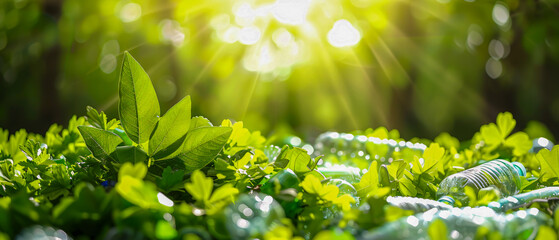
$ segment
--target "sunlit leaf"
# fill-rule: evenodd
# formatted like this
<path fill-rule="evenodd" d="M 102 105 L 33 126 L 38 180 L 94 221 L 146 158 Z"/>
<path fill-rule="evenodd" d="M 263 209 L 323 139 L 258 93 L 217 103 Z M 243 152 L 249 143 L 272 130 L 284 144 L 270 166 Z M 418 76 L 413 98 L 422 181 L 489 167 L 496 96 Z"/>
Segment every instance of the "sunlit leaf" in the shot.
<path fill-rule="evenodd" d="M 160 118 L 155 129 L 149 141 L 149 155 L 157 159 L 168 157 L 179 149 L 183 142 L 190 127 L 191 117 L 191 103 L 190 96 L 187 96 L 180 101 L 167 111 L 164 116 Z"/>
<path fill-rule="evenodd" d="M 207 177 L 200 171 L 194 171 L 191 176 L 191 183 L 186 183 L 185 188 L 188 192 L 188 193 L 192 195 L 195 200 L 204 202 L 208 201 L 213 190 L 213 183 L 212 179 Z"/>
<path fill-rule="evenodd" d="M 147 142 L 157 123 L 160 112 L 159 103 L 154 88 L 148 75 L 136 60 L 127 52 L 125 52 L 122 68 L 120 75 L 119 88 L 119 113 L 121 122 L 123 127 L 130 139 L 139 144 Z"/>
<path fill-rule="evenodd" d="M 544 182 L 550 179 L 555 179 L 559 178 L 559 145 L 555 145 L 551 151 L 544 149 L 538 152 L 535 157 L 539 162 L 541 166 L 541 177 Z"/>
<path fill-rule="evenodd" d="M 180 154 L 177 157 L 183 161 L 187 171 L 191 171 L 202 168 L 212 161 L 222 149 L 224 146 L 231 133 L 232 129 L 228 127 L 203 127 L 194 130 L 188 133 Z"/>

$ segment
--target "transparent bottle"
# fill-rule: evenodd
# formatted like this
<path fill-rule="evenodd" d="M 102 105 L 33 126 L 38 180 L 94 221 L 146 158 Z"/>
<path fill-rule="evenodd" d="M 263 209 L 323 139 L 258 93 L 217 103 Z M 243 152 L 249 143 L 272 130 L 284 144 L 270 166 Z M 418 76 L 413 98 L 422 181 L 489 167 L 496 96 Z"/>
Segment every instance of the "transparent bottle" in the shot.
<path fill-rule="evenodd" d="M 437 196 L 441 202 L 446 202 L 454 206 L 456 200 L 458 201 L 463 205 L 467 205 L 469 200 L 465 193 L 465 188 L 470 187 L 474 190 L 476 194 L 482 189 L 490 186 L 494 187 L 500 191 L 502 197 L 510 196 L 518 193 L 520 189 L 521 183 L 520 176 L 526 176 L 526 170 L 522 164 L 518 162 L 514 162 L 512 163 L 501 159 L 497 159 L 449 176 L 443 180 L 440 184 L 437 192 Z"/>
<path fill-rule="evenodd" d="M 315 142 L 314 151 L 314 156 L 325 155 L 324 159 L 327 160 L 332 157 L 336 157 L 341 162 L 352 159 L 362 159 L 367 161 L 375 159 L 384 162 L 389 162 L 395 158 L 400 158 L 407 155 L 421 155 L 426 148 L 424 144 L 418 143 L 414 143 L 403 141 L 398 141 L 391 139 L 382 139 L 374 137 L 368 137 L 364 135 L 355 135 L 347 133 L 327 132 L 318 136 Z"/>
<path fill-rule="evenodd" d="M 426 211 L 434 208 L 441 209 L 451 209 L 452 206 L 441 202 L 429 199 L 418 198 L 412 197 L 393 196 L 389 196 L 386 200 L 388 204 L 405 210 L 409 210 L 413 211 L 417 213 Z"/>
<path fill-rule="evenodd" d="M 274 198 L 268 195 L 260 193 L 255 193 L 251 194 L 243 194 L 239 196 L 235 203 L 228 206 L 225 210 L 225 218 L 226 227 L 230 235 L 231 239 L 240 239 L 261 238 L 266 233 L 275 227 L 275 226 L 282 225 L 281 219 L 285 217 L 284 211 L 280 204 L 278 204 Z"/>
<path fill-rule="evenodd" d="M 401 218 L 393 222 L 386 224 L 379 228 L 364 233 L 358 239 L 376 240 L 381 239 L 429 239 L 429 228 L 434 221 L 442 221 L 446 228 L 438 228 L 433 230 L 437 231 L 446 230 L 447 239 L 485 239 L 489 236 L 484 236 L 483 233 L 498 232 L 502 235 L 500 239 L 517 239 L 530 240 L 535 239 L 540 227 L 544 225 L 550 226 L 554 223 L 549 216 L 535 208 L 524 210 L 520 210 L 507 215 L 498 213 L 487 207 L 483 207 L 473 208 L 467 207 L 462 209 L 458 208 L 453 208 L 448 210 L 432 209 L 427 212 Z"/>

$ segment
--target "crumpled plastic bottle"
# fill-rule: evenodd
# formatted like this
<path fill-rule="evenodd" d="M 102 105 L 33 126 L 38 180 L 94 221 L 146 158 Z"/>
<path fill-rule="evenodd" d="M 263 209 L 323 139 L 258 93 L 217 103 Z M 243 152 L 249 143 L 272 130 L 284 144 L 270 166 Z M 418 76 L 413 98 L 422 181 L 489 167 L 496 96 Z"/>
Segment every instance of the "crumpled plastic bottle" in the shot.
<path fill-rule="evenodd" d="M 469 200 L 465 193 L 465 188 L 470 187 L 474 190 L 476 194 L 482 189 L 488 187 L 494 187 L 499 190 L 503 197 L 514 195 L 519 192 L 521 184 L 520 176 L 526 176 L 526 170 L 522 164 L 518 162 L 513 162 L 513 163 L 500 159 L 496 159 L 480 165 L 449 176 L 440 183 L 437 193 L 438 200 L 454 205 L 455 201 L 460 201 L 463 205 L 467 205 Z"/>

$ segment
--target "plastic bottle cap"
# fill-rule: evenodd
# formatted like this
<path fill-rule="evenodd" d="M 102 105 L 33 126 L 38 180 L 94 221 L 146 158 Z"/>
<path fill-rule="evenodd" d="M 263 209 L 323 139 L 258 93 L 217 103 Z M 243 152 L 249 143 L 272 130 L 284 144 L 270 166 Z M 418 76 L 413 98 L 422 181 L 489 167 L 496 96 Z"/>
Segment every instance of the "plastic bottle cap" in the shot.
<path fill-rule="evenodd" d="M 526 170 L 524 166 L 519 162 L 514 162 L 512 163 L 516 170 L 520 176 L 526 176 Z"/>
<path fill-rule="evenodd" d="M 455 202 L 455 201 L 452 197 L 448 196 L 444 196 L 438 199 L 440 200 L 437 201 L 448 204 L 452 206 L 454 206 Z"/>

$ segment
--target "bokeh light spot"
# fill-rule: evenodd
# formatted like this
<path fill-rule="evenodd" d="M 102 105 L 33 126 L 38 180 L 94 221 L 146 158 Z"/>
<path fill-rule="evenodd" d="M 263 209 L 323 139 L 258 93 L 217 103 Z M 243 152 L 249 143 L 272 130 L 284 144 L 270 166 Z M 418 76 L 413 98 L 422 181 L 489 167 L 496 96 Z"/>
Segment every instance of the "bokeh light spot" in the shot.
<path fill-rule="evenodd" d="M 493 9 L 492 16 L 495 23 L 501 26 L 505 26 L 508 23 L 509 19 L 509 11 L 507 7 L 501 3 L 496 3 Z"/>
<path fill-rule="evenodd" d="M 99 66 L 101 70 L 102 71 L 107 74 L 111 73 L 116 69 L 117 63 L 116 56 L 112 54 L 108 54 L 104 56 L 103 56 L 101 60 L 100 61 Z"/>
<path fill-rule="evenodd" d="M 310 6 L 310 0 L 277 0 L 272 9 L 272 13 L 276 20 L 282 23 L 290 25 L 298 25 L 302 24 L 306 21 L 306 17 Z"/>
<path fill-rule="evenodd" d="M 343 47 L 348 47 L 356 45 L 361 39 L 361 35 L 357 29 L 348 21 L 344 19 L 335 22 L 333 27 L 328 33 L 327 37 L 329 42 L 332 46 L 340 48 Z"/>
<path fill-rule="evenodd" d="M 239 35 L 239 42 L 246 45 L 252 45 L 258 42 L 258 41 L 261 37 L 261 32 L 259 28 L 252 26 L 250 27 L 245 27 L 240 30 Z"/>
<path fill-rule="evenodd" d="M 125 5 L 121 8 L 120 15 L 120 19 L 124 22 L 132 22 L 136 20 L 141 17 L 142 11 L 141 7 L 139 4 L 135 3 L 129 3 Z"/>
<path fill-rule="evenodd" d="M 495 79 L 501 76 L 503 70 L 501 62 L 492 58 L 489 58 L 485 67 L 487 75 L 493 79 Z"/>

